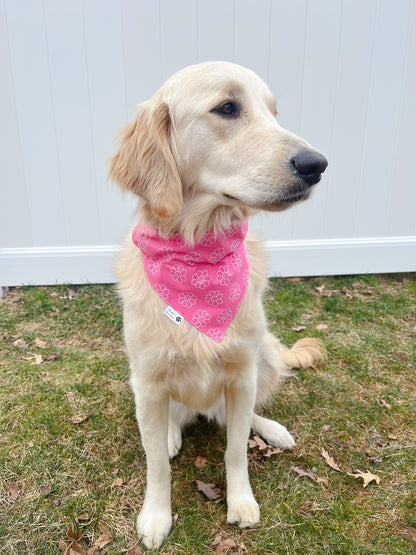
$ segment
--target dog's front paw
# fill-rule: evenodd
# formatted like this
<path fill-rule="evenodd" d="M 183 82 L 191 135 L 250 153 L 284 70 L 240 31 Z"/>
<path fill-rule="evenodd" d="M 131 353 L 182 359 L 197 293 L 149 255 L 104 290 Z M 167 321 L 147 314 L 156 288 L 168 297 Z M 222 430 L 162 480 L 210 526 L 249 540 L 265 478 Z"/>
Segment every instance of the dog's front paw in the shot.
<path fill-rule="evenodd" d="M 245 497 L 230 499 L 228 501 L 228 506 L 227 521 L 232 524 L 238 524 L 240 528 L 249 528 L 255 526 L 260 521 L 260 512 L 259 507 L 253 496 L 245 496 Z"/>
<path fill-rule="evenodd" d="M 267 443 L 275 447 L 289 450 L 294 448 L 296 444 L 292 436 L 284 426 L 275 421 L 270 420 L 266 419 L 262 419 L 260 425 L 256 431 L 265 439 Z"/>
<path fill-rule="evenodd" d="M 172 516 L 170 511 L 164 511 L 147 509 L 144 506 L 137 519 L 137 530 L 140 541 L 149 549 L 155 549 L 159 548 L 169 533 L 172 526 Z"/>

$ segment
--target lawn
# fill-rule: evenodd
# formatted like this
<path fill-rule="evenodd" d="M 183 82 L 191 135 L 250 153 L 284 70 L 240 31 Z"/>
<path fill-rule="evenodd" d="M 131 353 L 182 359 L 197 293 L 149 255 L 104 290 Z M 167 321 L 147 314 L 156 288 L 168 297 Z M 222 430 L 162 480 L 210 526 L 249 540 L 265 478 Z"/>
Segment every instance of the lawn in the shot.
<path fill-rule="evenodd" d="M 203 555 L 207 553 L 304 554 L 412 554 L 416 552 L 416 275 L 387 275 L 292 280 L 274 279 L 265 300 L 270 327 L 288 346 L 305 335 L 322 338 L 328 350 L 328 360 L 321 367 L 297 371 L 263 412 L 279 421 L 295 435 L 298 444 L 293 451 L 271 454 L 252 441 L 248 450 L 251 483 L 262 512 L 261 523 L 254 530 L 241 530 L 226 523 L 224 450 L 225 431 L 203 420 L 186 430 L 182 451 L 172 463 L 173 510 L 177 520 L 169 538 L 158 553 Z M 122 340 L 122 315 L 113 286 L 14 288 L 0 302 L 0 552 L 9 555 L 95 554 L 114 555 L 143 553 L 135 537 L 135 519 L 142 503 L 145 481 L 145 459 L 135 418 L 133 398 L 128 385 L 128 366 Z M 198 490 L 197 481 L 215 485 L 216 501 Z M 372 480 L 364 487 L 365 476 Z"/>

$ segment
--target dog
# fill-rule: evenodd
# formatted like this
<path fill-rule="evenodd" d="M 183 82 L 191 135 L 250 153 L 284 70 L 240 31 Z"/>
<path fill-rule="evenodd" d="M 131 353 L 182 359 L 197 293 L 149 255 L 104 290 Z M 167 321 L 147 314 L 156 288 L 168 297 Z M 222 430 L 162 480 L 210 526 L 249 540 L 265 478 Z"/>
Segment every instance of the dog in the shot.
<path fill-rule="evenodd" d="M 267 284 L 265 253 L 261 243 L 247 231 L 246 219 L 260 211 L 281 212 L 308 198 L 327 167 L 327 160 L 304 140 L 277 124 L 276 100 L 263 80 L 250 70 L 229 62 L 208 62 L 187 67 L 169 78 L 151 99 L 138 106 L 137 117 L 121 131 L 118 149 L 109 160 L 109 177 L 123 189 L 138 195 L 137 226 L 124 245 L 118 260 L 119 291 L 124 309 L 124 336 L 131 369 L 130 383 L 135 397 L 136 413 L 147 462 L 147 486 L 143 505 L 137 520 L 138 536 L 148 549 L 158 548 L 170 532 L 172 521 L 169 459 L 180 451 L 182 429 L 201 413 L 227 427 L 227 442 L 225 457 L 227 488 L 227 520 L 243 528 L 256 526 L 260 513 L 249 483 L 247 460 L 247 442 L 251 428 L 270 444 L 285 449 L 291 449 L 296 443 L 283 425 L 260 416 L 255 412 L 276 389 L 293 367 L 310 367 L 323 359 L 325 350 L 319 340 L 303 338 L 289 350 L 267 331 L 262 299 Z"/>

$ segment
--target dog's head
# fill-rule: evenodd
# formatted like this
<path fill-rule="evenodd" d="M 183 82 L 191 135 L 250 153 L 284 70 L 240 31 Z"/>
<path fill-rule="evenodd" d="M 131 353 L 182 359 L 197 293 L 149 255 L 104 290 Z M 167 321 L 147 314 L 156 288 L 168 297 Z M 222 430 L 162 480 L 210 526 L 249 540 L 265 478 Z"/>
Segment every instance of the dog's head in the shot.
<path fill-rule="evenodd" d="M 212 208 L 227 207 L 232 209 L 251 208 L 273 211 L 283 210 L 307 198 L 327 167 L 327 160 L 304 140 L 282 128 L 276 120 L 276 100 L 266 85 L 254 72 L 235 64 L 224 62 L 209 62 L 188 67 L 173 75 L 150 100 L 140 105 L 135 121 L 122 130 L 120 147 L 110 160 L 110 176 L 124 188 L 133 192 L 142 198 L 153 217 L 162 224 L 177 219 L 186 208 L 187 201 L 200 194 Z"/>

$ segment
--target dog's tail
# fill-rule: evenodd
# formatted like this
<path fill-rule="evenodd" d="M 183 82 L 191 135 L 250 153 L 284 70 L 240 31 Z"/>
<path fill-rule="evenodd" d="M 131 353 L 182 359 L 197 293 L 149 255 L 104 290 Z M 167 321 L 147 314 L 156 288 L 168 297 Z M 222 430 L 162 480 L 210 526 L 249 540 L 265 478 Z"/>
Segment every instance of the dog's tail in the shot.
<path fill-rule="evenodd" d="M 326 358 L 327 352 L 323 344 L 319 339 L 311 338 L 302 338 L 295 343 L 290 349 L 281 352 L 281 359 L 288 368 L 307 368 L 323 362 Z"/>

